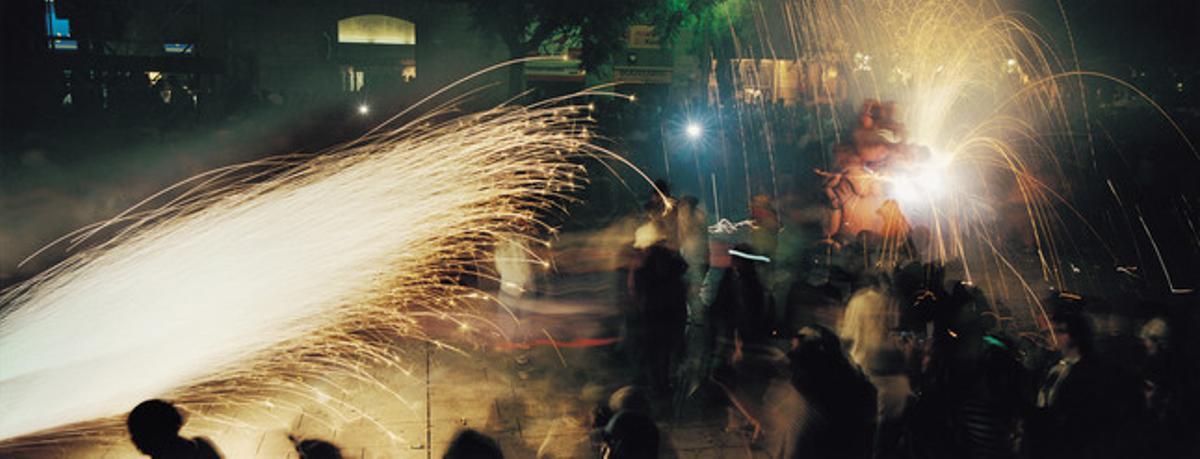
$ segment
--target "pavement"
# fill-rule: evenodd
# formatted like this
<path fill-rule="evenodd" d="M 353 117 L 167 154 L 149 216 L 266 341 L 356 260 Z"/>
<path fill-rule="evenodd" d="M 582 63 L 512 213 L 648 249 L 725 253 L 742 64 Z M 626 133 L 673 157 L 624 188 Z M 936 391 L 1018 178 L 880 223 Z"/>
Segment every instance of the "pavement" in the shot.
<path fill-rule="evenodd" d="M 590 457 L 594 449 L 588 435 L 591 408 L 598 398 L 606 398 L 619 381 L 610 368 L 588 367 L 608 358 L 609 348 L 561 349 L 562 359 L 550 345 L 528 350 L 530 364 L 518 364 L 513 352 L 490 351 L 465 355 L 447 350 L 430 350 L 429 383 L 422 382 L 424 367 L 412 375 L 384 375 L 384 379 L 411 383 L 391 388 L 396 394 L 369 387 L 346 387 L 349 403 L 368 408 L 378 424 L 363 418 L 339 418 L 321 401 L 282 403 L 272 409 L 223 410 L 191 414 L 183 436 L 207 436 L 227 458 L 298 458 L 288 436 L 320 439 L 339 445 L 345 458 L 440 458 L 454 434 L 462 428 L 473 428 L 496 438 L 508 458 L 552 457 L 557 458 Z M 728 458 L 767 457 L 763 451 L 753 451 L 745 434 L 724 431 L 725 418 L 665 420 L 658 424 L 679 458 Z M 126 439 L 114 435 L 29 449 L 8 450 L 1 456 L 17 458 L 142 458 Z M 237 419 L 239 424 L 224 424 L 221 419 Z M 398 401 L 398 397 L 410 400 L 411 404 Z"/>

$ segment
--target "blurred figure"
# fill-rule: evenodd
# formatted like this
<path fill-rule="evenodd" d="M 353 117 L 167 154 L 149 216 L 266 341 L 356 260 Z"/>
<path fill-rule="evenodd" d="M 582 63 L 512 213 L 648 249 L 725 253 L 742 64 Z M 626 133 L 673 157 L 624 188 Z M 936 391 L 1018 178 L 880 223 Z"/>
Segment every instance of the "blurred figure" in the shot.
<path fill-rule="evenodd" d="M 610 397 L 606 405 L 598 407 L 594 412 L 593 424 L 594 432 L 603 453 L 605 446 L 612 437 L 613 430 L 608 428 L 618 413 L 635 414 L 653 421 L 653 407 L 648 393 L 640 387 L 629 385 L 616 390 Z M 656 455 L 650 457 L 667 458 L 674 458 L 679 457 L 669 437 L 655 427 L 653 431 L 657 447 Z M 643 422 L 640 420 L 634 421 L 630 419 L 621 422 L 637 424 Z M 626 424 L 618 429 L 623 429 L 630 426 Z"/>
<path fill-rule="evenodd" d="M 852 365 L 843 352 L 841 342 L 833 331 L 818 325 L 811 325 L 803 328 L 793 336 L 791 350 L 788 354 L 791 371 L 791 383 L 804 400 L 798 431 L 781 453 L 781 457 L 804 458 L 870 458 L 877 410 L 876 389 L 859 370 Z"/>
<path fill-rule="evenodd" d="M 677 251 L 667 246 L 664 238 L 657 225 L 652 222 L 639 228 L 634 247 L 639 250 L 639 260 L 631 275 L 630 285 L 637 315 L 642 328 L 638 331 L 640 346 L 637 350 L 640 375 L 658 395 L 663 395 L 669 392 L 672 376 L 682 354 L 687 316 L 687 284 L 684 276 L 687 270 L 687 264 Z"/>
<path fill-rule="evenodd" d="M 988 332 L 997 327 L 994 313 L 980 290 L 960 281 L 952 290 L 933 305 L 933 334 L 920 385 L 921 396 L 913 407 L 911 443 L 918 457 L 941 458 L 1011 458 L 1016 456 L 1015 441 L 1019 419 L 1028 409 L 1032 397 L 1026 388 L 1032 386 L 1028 373 L 1019 361 L 1014 344 L 1004 337 Z"/>
<path fill-rule="evenodd" d="M 1193 332 L 1200 323 L 1200 315 L 1193 304 L 1185 302 L 1174 305 L 1180 308 L 1170 308 L 1165 305 L 1142 305 L 1149 308 L 1159 310 L 1160 314 L 1147 321 L 1141 328 L 1139 335 L 1145 348 L 1147 360 L 1142 372 L 1144 396 L 1153 425 L 1153 454 L 1157 457 L 1182 458 L 1200 457 L 1200 439 L 1195 434 L 1200 428 L 1200 401 L 1200 361 L 1197 357 L 1198 344 Z"/>
<path fill-rule="evenodd" d="M 671 189 L 669 183 L 663 179 L 654 180 L 654 187 L 649 198 L 643 207 L 648 220 L 655 223 L 660 229 L 666 245 L 673 249 L 678 249 L 680 245 L 677 213 L 678 209 L 678 202 L 671 194 Z"/>
<path fill-rule="evenodd" d="M 1142 415 L 1144 405 L 1140 384 L 1120 369 L 1103 363 L 1095 354 L 1094 333 L 1090 318 L 1081 312 L 1082 302 L 1072 301 L 1059 305 L 1051 319 L 1057 339 L 1057 348 L 1062 357 L 1048 372 L 1037 395 L 1035 412 L 1028 422 L 1028 449 L 1032 458 L 1122 458 L 1141 457 L 1146 453 L 1139 426 L 1145 419 Z"/>
<path fill-rule="evenodd" d="M 811 303 L 812 295 L 808 295 L 816 286 L 827 283 L 823 271 L 817 269 L 820 260 L 824 260 L 824 246 L 817 246 L 816 242 L 823 238 L 819 212 L 803 203 L 794 195 L 787 195 L 780 207 L 782 220 L 775 251 L 771 257 L 774 268 L 768 286 L 773 295 L 774 304 L 780 307 L 781 330 L 795 331 L 805 324 L 817 322 L 812 310 L 825 302 Z"/>
<path fill-rule="evenodd" d="M 1171 330 L 1164 317 L 1154 317 L 1143 325 L 1139 334 L 1146 351 L 1147 361 L 1143 374 L 1143 378 L 1146 383 L 1146 391 L 1147 405 L 1159 420 L 1166 419 L 1174 389 L 1174 382 L 1171 374 L 1171 350 L 1170 341 Z"/>
<path fill-rule="evenodd" d="M 1169 350 L 1170 329 L 1164 317 L 1154 317 L 1145 323 L 1140 330 L 1139 335 L 1145 347 L 1148 356 L 1161 356 L 1166 354 Z"/>
<path fill-rule="evenodd" d="M 898 324 L 899 316 L 897 307 L 884 293 L 876 289 L 863 289 L 855 293 L 849 300 L 839 327 L 839 335 L 848 349 L 851 360 L 856 364 L 864 367 L 879 354 L 886 352 L 893 347 L 890 337 L 891 330 Z"/>
<path fill-rule="evenodd" d="M 775 252 L 778 242 L 778 234 L 781 228 L 781 224 L 773 200 L 765 194 L 758 194 L 753 197 L 749 210 L 751 217 L 755 223 L 751 236 L 750 244 L 756 253 L 770 254 Z"/>
<path fill-rule="evenodd" d="M 768 262 L 767 258 L 754 254 L 749 246 L 741 244 L 729 249 L 730 265 L 721 280 L 709 313 L 715 334 L 714 370 L 712 378 L 729 399 L 727 430 L 736 429 L 739 416 L 745 418 L 743 427 L 752 431 L 751 439 L 758 440 L 762 427 L 759 418 L 763 411 L 761 404 L 770 381 L 777 374 L 776 366 L 783 355 L 771 342 L 772 330 L 770 297 L 766 292 L 757 269 L 757 264 Z"/>
<path fill-rule="evenodd" d="M 681 386 L 677 392 L 677 399 L 684 399 L 698 389 L 701 381 L 707 377 L 706 356 L 709 352 L 708 345 L 707 311 L 709 303 L 705 301 L 701 293 L 705 277 L 709 270 L 709 243 L 707 227 L 707 215 L 695 196 L 686 196 L 680 199 L 677 212 L 680 247 L 680 253 L 687 264 L 687 318 L 685 334 L 684 355 L 679 373 Z"/>
<path fill-rule="evenodd" d="M 689 304 L 693 306 L 697 301 L 700 287 L 708 267 L 708 254 L 707 214 L 699 204 L 699 200 L 693 196 L 685 196 L 679 200 L 677 215 L 680 246 L 680 253 L 688 265 L 687 281 L 689 286 L 688 293 Z"/>
<path fill-rule="evenodd" d="M 631 385 L 625 386 L 615 391 L 610 397 L 608 401 L 608 408 L 612 414 L 623 411 L 637 412 L 650 416 L 652 412 L 650 398 L 643 389 Z"/>
<path fill-rule="evenodd" d="M 289 435 L 289 440 L 292 441 L 300 459 L 342 459 L 342 454 L 340 450 L 336 445 L 322 440 L 314 439 L 302 439 Z"/>
<path fill-rule="evenodd" d="M 770 261 L 754 253 L 752 248 L 743 244 L 730 249 L 730 266 L 721 280 L 711 307 L 711 314 L 718 330 L 717 338 L 720 358 L 726 359 L 732 356 L 735 345 L 743 349 L 750 347 L 767 345 L 771 334 L 771 298 L 767 295 L 764 284 L 758 272 L 758 264 Z"/>
<path fill-rule="evenodd" d="M 876 390 L 876 417 L 877 433 L 875 452 L 891 452 L 899 439 L 901 422 L 914 395 L 905 365 L 905 360 L 899 337 L 892 333 L 899 325 L 899 314 L 897 304 L 887 295 L 874 287 L 859 291 L 851 296 L 838 330 L 852 362 L 860 367 Z"/>
<path fill-rule="evenodd" d="M 835 326 L 840 318 L 842 310 L 842 294 L 835 287 L 827 283 L 816 287 L 802 279 L 795 279 L 785 291 L 784 309 L 781 328 L 788 330 L 796 330 L 808 324 L 821 324 L 827 326 Z"/>
<path fill-rule="evenodd" d="M 503 240 L 498 242 L 494 254 L 496 271 L 500 279 L 499 297 L 511 307 L 532 288 L 534 279 L 534 271 L 533 267 L 535 262 L 527 241 L 513 238 Z"/>
<path fill-rule="evenodd" d="M 497 442 L 493 439 L 473 429 L 463 429 L 454 436 L 443 456 L 444 459 L 503 459 L 503 454 Z"/>
<path fill-rule="evenodd" d="M 605 427 L 603 435 L 602 457 L 606 459 L 650 459 L 659 457 L 660 441 L 659 430 L 651 418 L 645 414 L 634 411 L 620 411 L 615 414 Z"/>
<path fill-rule="evenodd" d="M 189 459 L 218 459 L 222 456 L 207 439 L 201 437 L 185 438 L 180 436 L 179 432 L 186 420 L 174 405 L 164 400 L 152 399 L 139 404 L 130 412 L 126 422 L 132 441 L 139 451 L 152 458 Z"/>
<path fill-rule="evenodd" d="M 528 241 L 521 235 L 514 235 L 513 237 L 504 239 L 497 242 L 494 253 L 495 269 L 500 281 L 499 291 L 497 296 L 507 310 L 502 313 L 504 327 L 509 339 L 519 343 L 527 338 L 521 322 L 525 315 L 521 300 L 529 295 L 535 287 L 536 274 L 534 268 L 537 256 L 532 250 Z"/>

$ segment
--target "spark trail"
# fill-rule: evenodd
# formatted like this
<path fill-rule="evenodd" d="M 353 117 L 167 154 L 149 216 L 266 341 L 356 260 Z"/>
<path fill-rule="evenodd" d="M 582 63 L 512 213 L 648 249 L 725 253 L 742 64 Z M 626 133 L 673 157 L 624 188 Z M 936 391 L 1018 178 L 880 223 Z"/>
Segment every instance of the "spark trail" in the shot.
<path fill-rule="evenodd" d="M 792 50 L 795 61 L 817 70 L 809 84 L 817 96 L 835 100 L 891 99 L 899 102 L 907 142 L 929 148 L 930 156 L 901 168 L 881 171 L 876 178 L 886 190 L 878 199 L 895 199 L 914 225 L 930 229 L 921 246 L 927 259 L 960 262 L 969 280 L 984 283 L 993 292 L 1026 282 L 1008 260 L 1002 260 L 1004 242 L 1027 237 L 1041 277 L 1045 285 L 1066 289 L 1073 288 L 1062 268 L 1061 253 L 1076 246 L 1076 237 L 1087 237 L 1107 249 L 1107 243 L 1070 204 L 1071 178 L 1083 175 L 1090 147 L 1076 140 L 1088 127 L 1076 120 L 1087 111 L 1074 88 L 1075 79 L 1093 76 L 1064 61 L 1030 16 L 1004 9 L 994 0 L 780 0 L 776 10 L 759 9 L 756 32 L 767 44 L 739 49 L 742 58 L 779 57 L 777 50 Z M 741 110 L 754 116 L 767 110 L 745 102 Z M 1076 218 L 1086 230 L 1082 235 L 1068 232 Z M 743 78 L 749 86 L 766 77 L 751 74 Z M 766 17 L 778 10 L 779 21 Z"/>
<path fill-rule="evenodd" d="M 493 299 L 456 281 L 456 276 L 468 270 L 488 275 L 486 255 L 496 240 L 523 237 L 516 229 L 538 227 L 546 213 L 561 210 L 572 190 L 583 184 L 585 169 L 571 158 L 607 153 L 588 142 L 588 107 L 558 103 L 526 108 L 507 106 L 456 118 L 440 109 L 393 129 L 385 129 L 322 154 L 278 157 L 212 171 L 179 184 L 115 218 L 76 232 L 61 242 L 84 245 L 63 262 L 0 295 L 0 440 L 36 433 L 100 419 L 113 419 L 148 397 L 170 397 L 196 412 L 212 406 L 268 405 L 282 392 L 317 401 L 334 411 L 370 419 L 368 411 L 316 389 L 308 381 L 340 378 L 388 389 L 371 371 L 371 367 L 400 366 L 401 358 L 389 344 L 396 338 L 426 339 L 445 346 L 424 334 L 419 321 L 426 316 L 451 320 L 470 314 L 469 306 Z"/>

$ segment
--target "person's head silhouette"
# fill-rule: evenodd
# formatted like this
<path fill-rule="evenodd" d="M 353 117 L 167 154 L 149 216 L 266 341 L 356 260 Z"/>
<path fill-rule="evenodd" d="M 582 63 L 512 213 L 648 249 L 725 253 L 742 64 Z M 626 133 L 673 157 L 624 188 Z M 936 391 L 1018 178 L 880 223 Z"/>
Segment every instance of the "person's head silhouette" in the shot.
<path fill-rule="evenodd" d="M 183 418 L 180 412 L 171 403 L 157 399 L 141 402 L 130 413 L 127 419 L 127 426 L 133 442 L 140 452 L 153 456 L 165 452 L 175 440 L 183 424 Z"/>
<path fill-rule="evenodd" d="M 466 458 L 485 459 L 502 459 L 503 455 L 498 443 L 493 439 L 473 429 L 463 429 L 454 436 L 443 456 L 444 459 L 462 459 Z"/>
<path fill-rule="evenodd" d="M 289 436 L 295 446 L 295 448 L 301 459 L 342 459 L 343 457 L 339 447 L 327 441 L 316 439 L 301 439 L 291 436 Z"/>
<path fill-rule="evenodd" d="M 201 438 L 187 439 L 179 436 L 179 432 L 184 423 L 184 417 L 174 405 L 164 400 L 154 399 L 142 402 L 131 411 L 126 422 L 132 441 L 140 452 L 155 458 L 219 458 L 220 454 L 216 450 L 208 441 Z"/>

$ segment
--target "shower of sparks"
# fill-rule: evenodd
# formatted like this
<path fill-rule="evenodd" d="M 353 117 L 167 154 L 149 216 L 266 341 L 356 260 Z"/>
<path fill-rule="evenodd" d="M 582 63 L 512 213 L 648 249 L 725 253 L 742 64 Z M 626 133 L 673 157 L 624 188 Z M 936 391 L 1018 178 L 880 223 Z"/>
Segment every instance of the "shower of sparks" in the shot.
<path fill-rule="evenodd" d="M 966 278 L 997 292 L 1020 285 L 1015 292 L 1036 305 L 1041 294 L 1031 289 L 1021 269 L 1005 258 L 1004 241 L 1019 233 L 1028 234 L 1037 260 L 1025 265 L 1039 265 L 1043 285 L 1064 289 L 1074 287 L 1062 269 L 1061 252 L 1074 245 L 1059 213 L 1068 209 L 1101 245 L 1108 245 L 1068 202 L 1069 190 L 1055 190 L 1059 184 L 1068 184 L 1066 169 L 1094 163 L 1095 152 L 1073 133 L 1090 132 L 1088 126 L 1075 120 L 1087 113 L 1075 84 L 1085 77 L 1124 83 L 1107 76 L 1081 71 L 1064 62 L 1028 16 L 1004 10 L 992 0 L 785 0 L 779 1 L 785 30 L 766 30 L 774 22 L 765 8 L 757 8 L 757 36 L 768 38 L 761 51 L 777 58 L 777 49 L 794 49 L 796 61 L 822 69 L 823 79 L 812 89 L 819 97 L 897 101 L 907 132 L 907 143 L 930 151 L 915 161 L 894 161 L 877 171 L 868 171 L 881 190 L 876 196 L 864 198 L 861 218 L 875 221 L 866 227 L 885 234 L 880 263 L 897 262 L 898 249 L 887 244 L 904 244 L 905 237 L 888 237 L 888 228 L 928 227 L 916 244 L 927 260 L 960 262 Z M 895 200 L 903 213 L 899 226 L 887 220 L 900 214 L 886 208 L 886 200 Z M 1159 110 L 1194 154 L 1196 150 L 1178 127 Z M 753 47 L 738 48 L 742 58 L 757 58 Z M 741 109 L 752 116 L 766 110 L 743 103 Z"/>
<path fill-rule="evenodd" d="M 423 320 L 449 320 L 463 333 L 471 333 L 472 306 L 497 301 L 459 281 L 460 274 L 494 276 L 487 260 L 497 241 L 529 237 L 529 228 L 549 230 L 541 220 L 547 213 L 559 212 L 585 180 L 585 169 L 575 158 L 613 155 L 590 143 L 587 131 L 589 107 L 565 102 L 527 107 L 504 106 L 455 119 L 445 110 L 421 116 L 399 128 L 378 129 L 367 137 L 322 154 L 278 157 L 211 171 L 178 184 L 113 219 L 76 232 L 60 242 L 80 247 L 67 260 L 0 295 L 0 440 L 53 430 L 87 438 L 105 433 L 118 439 L 120 416 L 144 399 L 167 396 L 213 425 L 244 427 L 240 422 L 202 413 L 233 407 L 268 412 L 293 399 L 318 404 L 330 414 L 316 422 L 362 420 L 398 440 L 366 407 L 345 398 L 345 384 L 372 387 L 412 407 L 374 372 L 385 367 L 388 375 L 412 372 L 394 341 L 400 338 L 426 340 L 443 349 L 454 346 L 423 331 Z"/>
<path fill-rule="evenodd" d="M 931 234 L 923 249 L 931 259 L 963 261 L 966 272 L 983 251 L 972 240 L 1000 238 L 992 224 L 1006 212 L 999 206 L 1018 206 L 1029 220 L 1023 231 L 1031 231 L 1045 281 L 1062 288 L 1063 279 L 1057 258 L 1052 195 L 1033 172 L 1062 171 L 1050 148 L 1062 147 L 1039 133 L 1069 130 L 1067 106 L 1057 80 L 1043 80 L 1062 71 L 1064 65 L 1043 40 L 1016 15 L 1007 14 L 990 1 L 888 0 L 861 0 L 853 1 L 799 0 L 790 3 L 795 34 L 806 56 L 864 56 L 840 65 L 854 70 L 847 75 L 851 100 L 870 98 L 898 101 L 910 144 L 929 147 L 930 156 L 895 170 L 880 170 L 886 197 L 897 200 L 906 216 L 914 225 L 929 227 Z M 868 56 L 870 68 L 862 67 Z"/>

